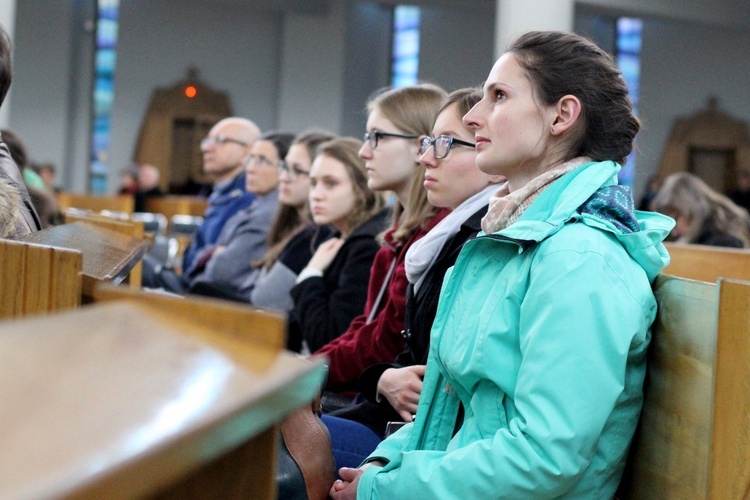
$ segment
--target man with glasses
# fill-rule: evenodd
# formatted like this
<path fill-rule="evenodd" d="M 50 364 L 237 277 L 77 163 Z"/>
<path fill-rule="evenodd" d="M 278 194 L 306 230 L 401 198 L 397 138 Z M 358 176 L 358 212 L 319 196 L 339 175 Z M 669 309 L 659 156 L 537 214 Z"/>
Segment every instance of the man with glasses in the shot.
<path fill-rule="evenodd" d="M 252 145 L 260 135 L 260 129 L 251 121 L 243 118 L 231 117 L 219 121 L 201 142 L 204 172 L 213 179 L 214 189 L 208 200 L 208 207 L 204 215 L 204 221 L 183 256 L 183 269 L 189 268 L 197 252 L 206 245 L 214 244 L 226 222 L 231 216 L 250 205 L 256 196 L 247 192 L 245 186 L 245 176 L 242 160 L 249 152 Z"/>
<path fill-rule="evenodd" d="M 208 134 L 201 142 L 204 172 L 213 180 L 213 190 L 208 199 L 208 206 L 203 216 L 204 220 L 183 256 L 182 270 L 191 267 L 196 256 L 205 246 L 215 244 L 226 222 L 238 212 L 250 206 L 256 196 L 246 191 L 243 159 L 249 152 L 253 144 L 260 136 L 261 132 L 258 126 L 250 120 L 238 117 L 230 117 L 222 120 L 212 127 Z M 183 291 L 185 284 L 173 270 L 162 268 L 161 263 L 145 256 L 143 270 L 143 286 L 151 288 L 163 288 L 170 291 L 179 292 Z"/>

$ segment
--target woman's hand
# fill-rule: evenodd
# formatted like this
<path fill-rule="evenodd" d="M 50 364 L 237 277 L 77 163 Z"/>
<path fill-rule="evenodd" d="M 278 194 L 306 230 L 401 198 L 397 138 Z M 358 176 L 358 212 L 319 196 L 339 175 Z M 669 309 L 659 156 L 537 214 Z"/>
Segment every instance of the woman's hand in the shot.
<path fill-rule="evenodd" d="M 386 397 L 391 405 L 399 414 L 405 422 L 411 422 L 417 410 L 419 399 L 421 393 L 426 366 L 424 365 L 416 365 L 400 368 L 389 368 L 383 373 L 378 381 L 377 389 L 378 393 Z"/>
<path fill-rule="evenodd" d="M 335 481 L 329 492 L 329 496 L 334 500 L 343 500 L 356 499 L 358 482 L 360 477 L 367 468 L 374 466 L 382 467 L 385 463 L 378 461 L 369 462 L 358 469 L 348 468 L 343 468 L 339 469 L 339 474 L 342 479 Z"/>
<path fill-rule="evenodd" d="M 320 245 L 307 265 L 307 267 L 319 270 L 322 272 L 326 270 L 337 254 L 344 242 L 344 240 L 337 238 L 331 238 Z"/>

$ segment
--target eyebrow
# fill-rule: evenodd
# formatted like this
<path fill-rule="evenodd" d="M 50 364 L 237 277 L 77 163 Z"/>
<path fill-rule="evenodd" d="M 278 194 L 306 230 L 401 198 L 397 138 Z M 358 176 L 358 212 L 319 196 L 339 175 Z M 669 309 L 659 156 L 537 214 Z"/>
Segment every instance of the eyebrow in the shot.
<path fill-rule="evenodd" d="M 327 180 L 334 180 L 339 181 L 340 179 L 339 177 L 331 174 L 324 174 L 321 176 L 310 175 L 310 179 Z"/>

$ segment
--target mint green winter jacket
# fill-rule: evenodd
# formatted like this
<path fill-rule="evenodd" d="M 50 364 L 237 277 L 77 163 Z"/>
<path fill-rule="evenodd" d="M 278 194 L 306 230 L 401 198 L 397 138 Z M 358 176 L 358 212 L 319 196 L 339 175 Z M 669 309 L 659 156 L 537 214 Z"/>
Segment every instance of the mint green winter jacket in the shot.
<path fill-rule="evenodd" d="M 650 284 L 670 260 L 662 242 L 675 223 L 669 218 L 655 213 L 633 211 L 629 191 L 617 185 L 618 164 L 610 162 L 588 163 L 560 178 L 542 193 L 514 224 L 492 235 L 481 234 L 464 246 L 452 270 L 446 275 L 431 335 L 431 349 L 416 419 L 383 442 L 368 459 L 388 462 L 385 467 L 371 467 L 361 476 L 357 492 L 360 499 L 452 498 L 470 500 L 497 498 L 611 498 L 617 488 L 642 405 L 642 393 L 650 331 L 657 305 Z M 460 404 L 464 409 L 460 428 L 454 435 Z"/>

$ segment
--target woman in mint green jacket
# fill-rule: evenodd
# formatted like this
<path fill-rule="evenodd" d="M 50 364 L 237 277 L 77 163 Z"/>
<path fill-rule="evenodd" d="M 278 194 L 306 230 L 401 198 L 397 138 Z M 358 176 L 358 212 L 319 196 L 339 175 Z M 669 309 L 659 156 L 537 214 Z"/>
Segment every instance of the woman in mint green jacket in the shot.
<path fill-rule="evenodd" d="M 359 469 L 343 469 L 331 490 L 332 498 L 612 498 L 618 485 L 641 408 L 647 349 L 657 306 L 650 285 L 669 259 L 662 242 L 673 226 L 673 220 L 657 214 L 635 211 L 629 190 L 617 184 L 617 173 L 631 149 L 639 124 L 632 112 L 625 85 L 610 57 L 591 42 L 575 35 L 555 32 L 536 32 L 522 35 L 494 65 L 485 84 L 484 97 L 463 119 L 475 131 L 478 167 L 486 173 L 507 176 L 508 182 L 492 199 L 479 236 L 466 244 L 445 280 L 431 334 L 430 354 L 415 420 L 384 441 Z"/>

